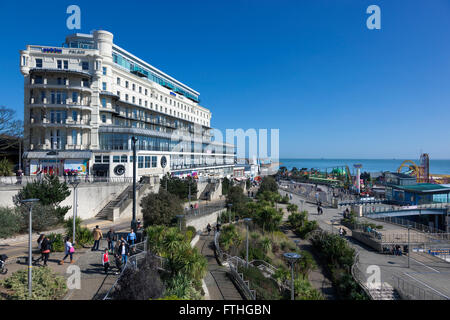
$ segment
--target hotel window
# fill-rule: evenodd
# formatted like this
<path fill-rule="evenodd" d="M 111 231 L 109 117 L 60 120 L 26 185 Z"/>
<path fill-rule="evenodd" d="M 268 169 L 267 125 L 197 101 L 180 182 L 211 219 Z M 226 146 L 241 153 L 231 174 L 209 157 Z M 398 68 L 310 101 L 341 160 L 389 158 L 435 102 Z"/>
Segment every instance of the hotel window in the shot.
<path fill-rule="evenodd" d="M 120 156 L 113 156 L 113 162 L 115 163 L 119 163 L 120 161 Z"/>
<path fill-rule="evenodd" d="M 72 130 L 72 143 L 73 145 L 77 145 L 77 132 L 76 130 Z"/>
<path fill-rule="evenodd" d="M 107 68 L 105 67 L 102 68 L 103 74 L 103 75 L 107 75 Z"/>
<path fill-rule="evenodd" d="M 148 91 L 149 90 L 145 89 L 145 95 L 148 95 Z"/>
<path fill-rule="evenodd" d="M 117 91 L 117 95 L 119 98 L 120 100 L 120 91 Z"/>
<path fill-rule="evenodd" d="M 135 97 L 133 95 L 132 99 L 132 103 L 135 103 Z"/>
<path fill-rule="evenodd" d="M 57 69 L 62 69 L 62 60 L 57 60 Z"/>
<path fill-rule="evenodd" d="M 142 93 L 142 87 L 140 85 L 139 89 L 139 93 Z"/>
<path fill-rule="evenodd" d="M 139 105 L 142 105 L 142 99 L 139 99 Z"/>
<path fill-rule="evenodd" d="M 160 101 L 162 101 L 162 95 L 160 95 Z"/>
<path fill-rule="evenodd" d="M 167 103 L 167 97 L 165 97 L 165 103 Z"/>
<path fill-rule="evenodd" d="M 77 111 L 72 111 L 72 119 L 75 123 L 76 122 L 78 118 L 77 115 Z"/>
<path fill-rule="evenodd" d="M 122 163 L 126 163 L 127 161 L 127 155 L 122 155 L 121 157 L 121 161 Z"/>
<path fill-rule="evenodd" d="M 145 168 L 151 168 L 151 156 L 145 156 Z"/>
<path fill-rule="evenodd" d="M 148 105 L 148 103 L 146 99 L 145 101 L 145 107 L 149 106 Z"/>
<path fill-rule="evenodd" d="M 108 155 L 103 155 L 103 163 L 109 163 L 110 161 L 110 156 Z"/>
<path fill-rule="evenodd" d="M 144 157 L 142 156 L 138 156 L 138 168 L 143 168 L 144 162 L 143 164 L 144 160 Z"/>
<path fill-rule="evenodd" d="M 118 76 L 117 81 L 117 85 L 120 85 L 121 84 L 121 80 Z"/>
<path fill-rule="evenodd" d="M 125 87 L 128 88 L 129 86 L 129 82 L 127 81 L 125 81 Z"/>
<path fill-rule="evenodd" d="M 152 167 L 157 167 L 157 156 L 152 156 Z"/>
<path fill-rule="evenodd" d="M 44 103 L 44 101 L 46 97 L 46 92 L 45 91 L 41 91 L 41 103 Z"/>
<path fill-rule="evenodd" d="M 89 62 L 85 61 L 83 61 L 82 64 L 82 70 L 89 70 Z"/>
<path fill-rule="evenodd" d="M 106 98 L 102 98 L 102 105 L 105 109 L 106 107 Z"/>
<path fill-rule="evenodd" d="M 95 163 L 101 163 L 102 161 L 102 156 L 100 155 L 96 155 L 95 158 Z"/>
<path fill-rule="evenodd" d="M 66 69 L 67 71 L 68 67 L 68 60 L 65 60 L 63 61 L 64 69 Z"/>
<path fill-rule="evenodd" d="M 42 68 L 42 59 L 36 59 L 36 67 L 38 68 Z"/>
<path fill-rule="evenodd" d="M 101 117 L 102 121 L 102 123 L 106 123 L 106 115 L 102 115 Z"/>
<path fill-rule="evenodd" d="M 82 87 L 89 87 L 89 80 L 87 79 L 82 79 Z"/>
<path fill-rule="evenodd" d="M 128 94 L 125 94 L 125 100 L 128 101 Z"/>
<path fill-rule="evenodd" d="M 132 90 L 135 91 L 135 84 L 133 82 L 132 86 Z"/>
<path fill-rule="evenodd" d="M 107 87 L 106 82 L 103 82 L 102 84 L 102 88 L 105 92 L 107 89 Z"/>

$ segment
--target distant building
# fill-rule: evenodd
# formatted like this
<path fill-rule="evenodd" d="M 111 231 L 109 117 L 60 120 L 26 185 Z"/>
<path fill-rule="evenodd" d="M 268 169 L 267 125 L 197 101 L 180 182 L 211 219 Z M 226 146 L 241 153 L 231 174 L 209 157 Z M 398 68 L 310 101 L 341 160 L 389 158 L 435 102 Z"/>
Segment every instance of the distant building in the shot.
<path fill-rule="evenodd" d="M 450 185 L 444 185 L 425 183 L 417 183 L 416 178 L 405 174 L 397 173 L 385 173 L 386 185 L 386 193 L 385 191 L 386 200 L 394 204 L 403 205 L 410 205 L 408 206 L 435 203 L 450 203 Z"/>

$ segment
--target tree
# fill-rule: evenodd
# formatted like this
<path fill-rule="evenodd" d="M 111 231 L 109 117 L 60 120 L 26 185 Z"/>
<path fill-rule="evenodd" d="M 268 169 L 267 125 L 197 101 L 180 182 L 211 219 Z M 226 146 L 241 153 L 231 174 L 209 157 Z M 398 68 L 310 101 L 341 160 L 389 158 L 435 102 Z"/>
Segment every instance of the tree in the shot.
<path fill-rule="evenodd" d="M 145 226 L 156 225 L 165 225 L 167 226 L 175 222 L 175 216 L 183 213 L 182 201 L 175 195 L 172 194 L 160 187 L 159 193 L 151 193 L 146 196 L 142 199 L 140 203 L 142 210 L 143 217 Z"/>
<path fill-rule="evenodd" d="M 12 174 L 12 167 L 13 167 L 9 160 L 5 158 L 4 157 L 1 161 L 0 159 L 0 176 L 11 176 Z"/>
<path fill-rule="evenodd" d="M 14 119 L 15 115 L 15 111 L 4 106 L 0 106 L 0 150 L 4 150 L 14 145 L 18 144 L 17 138 L 21 138 L 23 129 L 23 122 L 19 120 Z"/>
<path fill-rule="evenodd" d="M 281 224 L 282 216 L 276 209 L 271 206 L 262 206 L 259 211 L 255 216 L 254 218 L 256 223 L 264 230 L 262 231 L 268 231 L 272 232 L 277 230 Z"/>
<path fill-rule="evenodd" d="M 278 185 L 274 178 L 271 176 L 267 176 L 262 179 L 260 186 L 258 190 L 258 194 L 262 193 L 266 191 L 274 192 L 278 193 Z"/>
<path fill-rule="evenodd" d="M 226 202 L 227 206 L 230 204 L 232 205 L 231 209 L 233 213 L 234 212 L 239 214 L 241 212 L 245 209 L 245 206 L 249 199 L 243 192 L 242 188 L 238 186 L 234 186 L 230 188 L 226 198 Z"/>
<path fill-rule="evenodd" d="M 27 225 L 28 221 L 28 207 L 20 201 L 25 199 L 36 198 L 40 200 L 34 207 L 33 211 L 38 214 L 33 215 L 33 229 L 37 231 L 45 230 L 48 227 L 56 225 L 63 222 L 65 216 L 70 208 L 70 206 L 61 207 L 60 203 L 66 199 L 70 195 L 70 191 L 66 182 L 61 183 L 57 176 L 50 175 L 46 175 L 43 179 L 27 184 L 18 194 L 13 197 L 14 204 L 18 207 L 23 219 L 24 225 Z"/>
<path fill-rule="evenodd" d="M 117 284 L 117 289 L 114 291 L 113 298 L 117 300 L 141 300 L 156 299 L 161 297 L 164 289 L 164 286 L 160 278 L 156 267 L 157 263 L 155 258 L 151 254 L 147 254 L 142 262 L 139 263 L 139 267 L 136 271 L 134 268 L 127 268 L 120 277 Z"/>
<path fill-rule="evenodd" d="M 190 187 L 191 200 L 196 199 L 196 195 L 198 191 L 197 186 L 197 182 L 191 176 L 185 179 L 181 179 L 177 177 L 172 177 L 169 173 L 163 177 L 160 181 L 160 188 L 166 189 L 166 185 L 168 192 L 175 195 L 179 198 L 183 200 L 188 200 L 189 196 L 189 189 Z"/>
<path fill-rule="evenodd" d="M 229 189 L 233 186 L 232 181 L 231 181 L 226 177 L 225 177 L 222 182 L 222 193 L 223 195 L 227 195 L 229 191 Z"/>

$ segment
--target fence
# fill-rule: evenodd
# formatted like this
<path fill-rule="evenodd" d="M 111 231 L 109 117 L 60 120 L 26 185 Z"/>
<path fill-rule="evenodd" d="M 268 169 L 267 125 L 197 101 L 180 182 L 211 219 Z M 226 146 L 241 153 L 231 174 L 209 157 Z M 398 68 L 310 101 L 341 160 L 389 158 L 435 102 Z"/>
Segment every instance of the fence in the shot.
<path fill-rule="evenodd" d="M 80 184 L 108 183 L 109 184 L 128 184 L 133 182 L 133 177 L 108 177 L 86 176 L 77 176 L 77 179 Z M 0 177 L 0 185 L 24 185 L 38 181 L 42 180 L 45 176 L 23 176 L 19 177 L 13 176 L 6 177 Z M 64 177 L 58 177 L 60 182 L 65 182 L 69 183 L 76 178 L 73 176 L 66 176 Z"/>
<path fill-rule="evenodd" d="M 424 289 L 412 284 L 409 282 L 399 277 L 394 275 L 393 277 L 394 283 L 394 287 L 399 293 L 402 298 L 406 300 L 449 300 L 449 297 Z"/>
<path fill-rule="evenodd" d="M 225 202 L 223 201 L 222 203 L 222 201 L 218 203 L 217 202 L 209 204 L 203 205 L 198 206 L 198 208 L 185 208 L 185 215 L 186 219 L 188 219 L 196 217 L 210 214 L 223 209 L 225 208 Z"/>
<path fill-rule="evenodd" d="M 151 255 L 156 261 L 156 266 L 158 270 L 166 270 L 166 259 L 162 257 L 153 254 L 147 251 L 147 239 L 143 239 L 145 240 L 141 242 L 130 246 L 130 252 L 133 252 L 127 260 L 127 263 L 122 267 L 121 272 L 116 280 L 112 286 L 108 291 L 102 300 L 111 300 L 114 294 L 114 292 L 117 288 L 118 282 L 126 270 L 131 268 L 137 270 L 139 266 L 145 259 L 147 255 Z"/>
<path fill-rule="evenodd" d="M 412 229 L 423 232 L 428 233 L 446 233 L 443 230 L 425 225 L 405 219 L 397 217 L 377 217 L 372 220 L 379 221 L 387 222 L 389 223 L 406 227 L 410 226 L 411 228 Z M 368 219 L 372 219 L 373 218 L 368 218 Z"/>
<path fill-rule="evenodd" d="M 256 300 L 256 291 L 250 289 L 250 282 L 243 279 L 243 274 L 238 271 L 240 265 L 247 265 L 245 260 L 235 256 L 231 256 L 221 250 L 219 243 L 220 232 L 216 232 L 214 238 L 215 251 L 220 261 L 224 261 L 229 265 L 230 274 L 234 280 L 234 281 L 244 295 L 248 300 Z"/>

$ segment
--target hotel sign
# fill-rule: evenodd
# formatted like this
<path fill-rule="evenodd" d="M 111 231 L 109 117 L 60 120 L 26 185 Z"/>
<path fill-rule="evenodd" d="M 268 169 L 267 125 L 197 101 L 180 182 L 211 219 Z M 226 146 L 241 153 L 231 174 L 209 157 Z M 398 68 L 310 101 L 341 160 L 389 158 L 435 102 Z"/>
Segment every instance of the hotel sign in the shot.
<path fill-rule="evenodd" d="M 62 49 L 54 48 L 42 48 L 42 52 L 45 53 L 56 53 L 60 54 L 62 53 Z"/>

